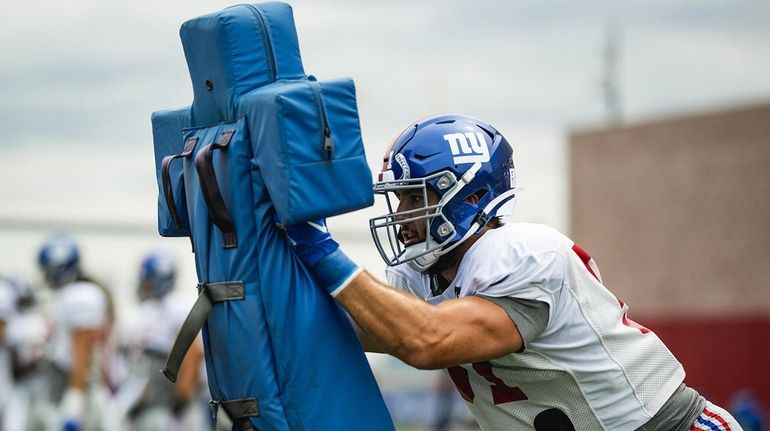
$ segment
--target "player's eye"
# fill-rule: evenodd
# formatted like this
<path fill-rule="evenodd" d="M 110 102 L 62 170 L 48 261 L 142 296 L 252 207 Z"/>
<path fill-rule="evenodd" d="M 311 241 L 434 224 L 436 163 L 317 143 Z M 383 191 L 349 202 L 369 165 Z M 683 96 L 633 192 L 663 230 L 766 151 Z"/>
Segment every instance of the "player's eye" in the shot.
<path fill-rule="evenodd" d="M 412 204 L 412 205 L 422 203 L 423 199 L 422 193 L 415 191 L 408 191 L 404 192 L 399 196 L 401 201 L 405 203 Z"/>

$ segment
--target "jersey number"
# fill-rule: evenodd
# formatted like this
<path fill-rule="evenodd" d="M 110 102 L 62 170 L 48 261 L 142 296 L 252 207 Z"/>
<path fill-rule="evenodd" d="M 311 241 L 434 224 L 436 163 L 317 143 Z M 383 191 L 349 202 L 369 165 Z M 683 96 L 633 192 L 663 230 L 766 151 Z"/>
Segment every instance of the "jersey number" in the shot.
<path fill-rule="evenodd" d="M 493 373 L 492 366 L 489 361 L 472 363 L 474 370 L 491 384 L 490 388 L 493 396 L 493 402 L 495 405 L 515 401 L 527 400 L 528 398 L 520 388 L 509 386 Z M 448 368 L 450 376 L 464 400 L 471 403 L 473 402 L 475 395 L 471 386 L 468 371 L 460 366 L 453 366 Z"/>

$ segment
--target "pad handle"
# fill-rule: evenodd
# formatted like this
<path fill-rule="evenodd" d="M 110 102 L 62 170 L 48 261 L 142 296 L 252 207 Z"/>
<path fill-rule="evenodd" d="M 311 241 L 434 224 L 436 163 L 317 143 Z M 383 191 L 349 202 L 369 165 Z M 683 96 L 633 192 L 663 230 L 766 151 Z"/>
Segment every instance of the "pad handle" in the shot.
<path fill-rule="evenodd" d="M 213 222 L 220 230 L 222 234 L 223 248 L 232 248 L 237 247 L 237 236 L 234 222 L 226 206 L 218 185 L 215 171 L 213 166 L 212 155 L 213 150 L 220 149 L 226 149 L 230 142 L 236 130 L 227 130 L 221 133 L 219 141 L 208 145 L 202 148 L 198 153 L 195 159 L 195 165 L 200 180 L 200 184 L 204 199 L 206 203 Z"/>
<path fill-rule="evenodd" d="M 178 213 L 173 194 L 173 189 L 170 174 L 170 165 L 173 160 L 179 158 L 188 158 L 192 153 L 194 148 L 197 143 L 198 139 L 197 137 L 190 137 L 185 142 L 182 153 L 175 155 L 170 155 L 163 158 L 161 164 L 161 173 L 163 190 L 166 203 L 168 209 L 174 225 L 179 229 L 186 230 L 181 224 L 181 220 Z"/>

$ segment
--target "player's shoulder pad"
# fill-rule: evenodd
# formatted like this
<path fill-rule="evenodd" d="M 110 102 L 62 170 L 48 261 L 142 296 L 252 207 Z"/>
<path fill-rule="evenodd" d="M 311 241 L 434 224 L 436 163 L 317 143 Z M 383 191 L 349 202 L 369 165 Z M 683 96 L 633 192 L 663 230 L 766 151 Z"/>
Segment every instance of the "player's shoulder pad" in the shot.
<path fill-rule="evenodd" d="M 458 275 L 457 283 L 470 294 L 480 294 L 497 297 L 506 296 L 522 297 L 528 299 L 538 299 L 541 295 L 537 293 L 538 289 L 553 290 L 560 286 L 566 270 L 564 254 L 571 246 L 571 240 L 548 226 L 528 223 L 510 223 L 499 228 L 490 230 L 474 244 L 463 259 Z"/>

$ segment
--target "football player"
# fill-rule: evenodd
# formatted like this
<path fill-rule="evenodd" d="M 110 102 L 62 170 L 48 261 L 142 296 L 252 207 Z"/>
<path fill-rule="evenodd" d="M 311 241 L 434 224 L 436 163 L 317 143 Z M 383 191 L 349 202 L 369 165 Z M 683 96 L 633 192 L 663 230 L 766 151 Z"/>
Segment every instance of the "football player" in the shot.
<path fill-rule="evenodd" d="M 144 380 L 144 389 L 128 411 L 128 418 L 133 429 L 145 431 L 159 430 L 192 429 L 197 409 L 187 413 L 192 401 L 198 401 L 199 375 L 203 357 L 202 342 L 197 340 L 185 358 L 176 383 L 169 382 L 159 371 L 163 366 L 178 332 L 192 303 L 174 292 L 176 273 L 173 257 L 163 250 L 148 253 L 141 262 L 137 292 L 140 304 L 129 335 L 129 347 L 136 359 L 133 372 L 137 380 Z"/>
<path fill-rule="evenodd" d="M 67 430 L 83 430 L 98 426 L 95 417 L 99 414 L 94 406 L 89 404 L 90 393 L 98 392 L 95 385 L 102 385 L 99 360 L 101 347 L 111 325 L 113 317 L 112 301 L 105 288 L 85 276 L 81 270 L 79 249 L 70 237 L 56 236 L 43 243 L 38 255 L 38 264 L 46 283 L 52 292 L 50 316 L 53 324 L 53 331 L 47 346 L 48 374 L 47 381 L 50 400 L 58 407 L 57 428 Z"/>
<path fill-rule="evenodd" d="M 11 355 L 8 346 L 6 332 L 10 322 L 14 316 L 15 310 L 16 292 L 12 284 L 4 278 L 0 276 L 0 424 L 4 423 L 9 412 L 9 403 L 13 384 L 12 375 L 12 366 Z"/>
<path fill-rule="evenodd" d="M 43 354 L 48 334 L 48 328 L 44 317 L 38 308 L 35 292 L 30 284 L 18 277 L 0 278 L 0 325 L 4 343 L 1 361 L 8 361 L 3 363 L 2 386 L 9 389 L 3 392 L 5 399 L 5 408 L 2 415 L 2 430 L 28 430 L 28 420 L 38 405 L 38 400 L 42 398 L 40 391 L 43 377 L 40 372 L 44 359 Z M 9 376 L 12 380 L 9 386 L 5 381 Z"/>
<path fill-rule="evenodd" d="M 516 181 L 511 146 L 494 127 L 465 115 L 441 115 L 418 121 L 402 132 L 388 148 L 373 192 L 387 196 L 389 213 L 369 220 L 376 246 L 387 265 L 387 284 L 380 281 L 349 260 L 329 234 L 324 221 L 290 226 L 286 230 L 300 258 L 327 290 L 346 309 L 360 329 L 361 340 L 368 350 L 389 353 L 420 369 L 445 368 L 483 430 L 533 429 L 538 430 L 740 430 L 733 417 L 682 383 L 686 372 L 656 334 L 627 318 L 628 307 L 604 286 L 597 266 L 586 251 L 554 229 L 540 224 L 504 223 L 499 216 L 502 207 L 515 199 Z"/>

